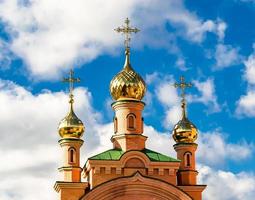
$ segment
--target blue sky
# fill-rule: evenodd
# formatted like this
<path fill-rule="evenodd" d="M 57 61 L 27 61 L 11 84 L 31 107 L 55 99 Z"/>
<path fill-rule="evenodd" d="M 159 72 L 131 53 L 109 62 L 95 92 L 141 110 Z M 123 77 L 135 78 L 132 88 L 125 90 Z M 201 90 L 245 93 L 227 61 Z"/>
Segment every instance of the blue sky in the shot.
<path fill-rule="evenodd" d="M 198 1 L 156 0 L 118 1 L 114 0 L 104 1 L 64 1 L 60 3 L 55 0 L 2 0 L 0 4 L 0 94 L 1 111 L 0 123 L 3 128 L 3 138 L 0 144 L 0 152 L 7 152 L 3 159 L 17 160 L 17 166 L 7 165 L 7 169 L 0 170 L 0 174 L 13 174 L 13 176 L 3 176 L 5 181 L 9 182 L 8 187 L 0 183 L 0 199 L 33 199 L 35 194 L 27 189 L 31 183 L 40 181 L 44 184 L 36 186 L 42 188 L 42 199 L 51 198 L 54 192 L 49 192 L 49 185 L 55 181 L 59 163 L 57 125 L 67 110 L 67 86 L 59 81 L 67 75 L 70 68 L 74 66 L 75 74 L 83 80 L 75 89 L 76 111 L 86 125 L 85 145 L 82 165 L 88 156 L 110 147 L 110 137 L 112 133 L 111 122 L 113 115 L 110 105 L 112 101 L 109 91 L 109 84 L 113 76 L 121 70 L 124 62 L 124 52 L 123 37 L 112 30 L 123 24 L 125 18 L 129 16 L 132 25 L 142 30 L 131 38 L 131 62 L 133 67 L 146 81 L 148 90 L 144 100 L 147 105 L 144 111 L 146 128 L 145 132 L 151 139 L 148 143 L 150 148 L 175 156 L 172 146 L 171 129 L 180 117 L 180 99 L 172 85 L 183 74 L 188 81 L 193 82 L 194 87 L 188 90 L 188 117 L 198 128 L 200 132 L 198 143 L 200 146 L 197 157 L 201 183 L 208 184 L 204 199 L 252 199 L 255 194 L 254 156 L 255 124 L 255 28 L 255 2 L 251 0 L 216 0 Z M 19 184 L 12 179 L 15 175 L 25 182 L 20 190 L 13 191 Z M 232 196 L 228 193 L 241 184 L 244 188 L 234 192 Z M 54 154 L 48 158 L 42 150 L 46 148 Z M 226 192 L 220 193 L 222 185 L 227 187 Z M 32 149 L 34 155 L 29 154 Z M 225 182 L 232 179 L 231 183 Z"/>

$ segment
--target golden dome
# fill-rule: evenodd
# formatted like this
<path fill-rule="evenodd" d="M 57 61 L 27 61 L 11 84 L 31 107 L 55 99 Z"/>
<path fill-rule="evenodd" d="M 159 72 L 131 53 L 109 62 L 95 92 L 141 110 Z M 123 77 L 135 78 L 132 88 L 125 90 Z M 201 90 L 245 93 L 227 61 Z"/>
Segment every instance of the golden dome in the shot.
<path fill-rule="evenodd" d="M 70 110 L 69 112 L 64 119 L 61 120 L 58 127 L 58 132 L 61 138 L 79 138 L 83 135 L 85 128 L 82 122 L 75 114 L 73 110 L 73 102 L 74 104 L 73 95 L 73 83 L 77 82 L 81 82 L 79 78 L 74 78 L 74 74 L 73 70 L 70 71 L 70 75 L 68 78 L 64 78 L 64 80 L 62 81 L 69 83 L 70 85 L 70 89 L 69 87 L 70 92 L 69 96 L 70 100 L 69 99 L 70 106 Z"/>
<path fill-rule="evenodd" d="M 135 70 L 131 67 L 130 60 L 130 53 L 128 48 L 127 47 L 125 54 L 126 54 L 126 58 L 125 62 L 124 67 L 121 72 L 120 72 L 111 80 L 110 87 L 110 91 L 111 95 L 114 100 L 118 100 L 121 98 L 131 98 L 135 99 L 140 100 L 144 97 L 146 90 L 146 85 L 144 81 L 140 75 L 134 71 Z"/>
<path fill-rule="evenodd" d="M 198 133 L 197 129 L 194 124 L 193 124 L 186 118 L 182 118 L 175 126 L 173 130 L 172 136 L 173 134 L 173 139 L 178 143 L 193 143 L 197 138 Z"/>
<path fill-rule="evenodd" d="M 59 135 L 63 138 L 68 138 L 70 137 L 79 138 L 83 135 L 85 128 L 82 122 L 75 114 L 73 110 L 73 101 L 71 98 L 70 102 L 71 106 L 70 105 L 70 110 L 69 112 L 64 119 L 63 118 L 59 124 L 58 129 L 58 131 Z"/>
<path fill-rule="evenodd" d="M 182 118 L 175 126 L 172 132 L 173 139 L 178 143 L 193 143 L 197 139 L 198 133 L 196 126 L 191 122 L 189 120 L 186 116 L 186 106 L 185 102 L 182 102 Z"/>

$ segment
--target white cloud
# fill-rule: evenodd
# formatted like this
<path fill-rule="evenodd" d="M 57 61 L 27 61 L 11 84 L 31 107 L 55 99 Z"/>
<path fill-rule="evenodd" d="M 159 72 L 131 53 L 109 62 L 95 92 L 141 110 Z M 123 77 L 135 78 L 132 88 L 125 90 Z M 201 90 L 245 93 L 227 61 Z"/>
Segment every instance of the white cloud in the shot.
<path fill-rule="evenodd" d="M 176 158 L 176 153 L 172 147 L 174 144 L 175 143 L 173 139 L 170 131 L 167 133 L 163 133 L 158 131 L 153 127 L 149 125 L 146 125 L 144 129 L 144 135 L 148 136 L 148 139 L 146 143 L 147 148 L 157 151 L 170 156 Z"/>
<path fill-rule="evenodd" d="M 216 64 L 215 69 L 221 69 L 235 65 L 240 64 L 242 60 L 242 56 L 240 55 L 239 54 L 239 48 L 235 48 L 230 45 L 225 45 L 220 43 L 216 46 L 216 50 L 215 54 Z"/>
<path fill-rule="evenodd" d="M 255 84 L 255 51 L 254 53 L 250 55 L 246 61 L 244 62 L 245 66 L 245 77 L 248 83 L 251 84 Z"/>
<path fill-rule="evenodd" d="M 176 89 L 173 85 L 173 82 L 164 82 L 160 84 L 158 88 L 156 88 L 157 96 L 157 97 L 161 103 L 162 102 L 164 105 L 169 106 L 175 105 L 180 102 L 180 99 Z"/>
<path fill-rule="evenodd" d="M 173 85 L 174 81 L 172 76 L 165 76 L 159 81 L 161 82 L 157 82 L 157 85 L 154 91 L 155 94 L 160 103 L 164 106 L 165 110 L 165 115 L 163 123 L 164 127 L 170 130 L 180 119 L 181 117 L 181 111 L 180 102 L 181 100 L 178 94 L 177 90 Z"/>
<path fill-rule="evenodd" d="M 229 144 L 223 134 L 216 130 L 214 132 L 200 133 L 198 139 L 198 146 L 197 157 L 199 162 L 210 166 L 214 166 L 220 167 L 225 165 L 227 160 L 232 160 L 238 162 L 239 162 L 246 159 L 251 157 L 254 149 L 253 145 L 242 142 L 238 144 L 230 143 Z"/>
<path fill-rule="evenodd" d="M 110 15 L 106 13 L 114 13 L 112 7 L 107 5 L 106 1 L 94 1 L 89 3 L 81 0 L 71 1 L 64 1 L 60 2 L 55 0 L 48 0 L 44 1 L 34 0 L 24 7 L 19 1 L 13 0 L 5 1 L 0 4 L 1 18 L 7 23 L 9 28 L 12 32 L 13 40 L 10 48 L 18 55 L 25 60 L 32 74 L 41 78 L 51 78 L 57 75 L 60 69 L 70 68 L 71 64 L 80 60 L 89 61 L 95 58 L 98 54 L 106 49 L 112 50 L 112 47 L 118 43 L 118 37 L 114 36 L 112 24 L 119 24 L 122 18 L 116 18 L 114 14 Z M 116 0 L 115 5 L 120 9 L 122 14 L 128 15 L 128 8 L 132 2 L 126 2 L 124 6 Z"/>
<path fill-rule="evenodd" d="M 217 28 L 217 34 L 219 38 L 220 41 L 223 41 L 225 37 L 225 31 L 227 27 L 227 24 L 223 21 L 219 20 Z"/>
<path fill-rule="evenodd" d="M 15 175 L 9 174 L 9 175 L 8 179 L 3 178 L 0 183 L 0 199 L 5 200 L 32 200 L 36 199 L 40 200 L 51 199 L 58 199 L 57 195 L 53 189 L 54 183 L 55 180 L 51 177 L 43 176 L 36 176 L 32 175 L 32 176 L 28 173 L 21 175 L 17 173 L 13 174 Z M 54 174 L 49 172 L 47 175 L 50 176 Z"/>
<path fill-rule="evenodd" d="M 10 67 L 11 61 L 11 60 L 13 56 L 9 50 L 9 44 L 6 42 L 0 39 L 0 50 L 1 48 L 0 55 L 0 69 L 3 70 L 8 69 Z"/>
<path fill-rule="evenodd" d="M 195 95 L 189 96 L 192 103 L 193 102 L 200 102 L 209 107 L 208 111 L 211 112 L 218 112 L 220 111 L 220 107 L 217 100 L 217 96 L 215 92 L 215 88 L 214 81 L 212 78 L 208 78 L 206 81 L 202 82 L 196 81 L 198 80 L 193 81 L 194 84 L 197 89 L 200 93 L 200 95 Z"/>
<path fill-rule="evenodd" d="M 166 129 L 167 128 L 168 130 L 172 130 L 174 125 L 181 119 L 182 109 L 181 111 L 180 103 L 177 104 L 172 106 L 167 109 L 165 113 L 165 118 L 163 122 Z"/>
<path fill-rule="evenodd" d="M 188 68 L 186 62 L 184 58 L 179 56 L 177 59 L 176 63 L 174 64 L 182 71 L 186 71 L 190 69 Z"/>
<path fill-rule="evenodd" d="M 60 72 L 69 68 L 73 65 L 77 65 L 88 62 L 105 53 L 113 53 L 122 42 L 121 37 L 114 33 L 113 29 L 117 26 L 123 23 L 123 19 L 128 15 L 131 19 L 133 24 L 137 24 L 144 32 L 134 40 L 133 46 L 141 46 L 145 45 L 168 48 L 172 52 L 178 53 L 178 48 L 174 42 L 175 36 L 166 30 L 165 23 L 169 22 L 174 26 L 178 28 L 177 35 L 194 42 L 199 42 L 203 41 L 207 32 L 212 32 L 222 38 L 224 34 L 224 26 L 222 21 L 203 20 L 194 14 L 186 9 L 182 1 L 176 0 L 165 1 L 153 0 L 125 0 L 121 1 L 115 0 L 104 1 L 98 0 L 90 1 L 78 0 L 72 1 L 60 0 L 30 0 L 25 3 L 18 0 L 5 0 L 0 2 L 0 18 L 5 24 L 6 31 L 9 32 L 11 37 L 10 48 L 13 52 L 24 60 L 30 73 L 40 79 L 45 79 L 56 78 Z"/>
<path fill-rule="evenodd" d="M 44 144 L 52 143 L 57 139 L 56 126 L 59 122 L 66 114 L 68 110 L 68 100 L 67 95 L 63 92 L 59 92 L 53 93 L 49 91 L 44 91 L 38 95 L 34 95 L 24 88 L 9 81 L 0 80 L 0 104 L 6 106 L 1 106 L 0 110 L 1 116 L 0 118 L 1 122 L 1 131 L 7 133 L 11 133 L 13 134 L 4 135 L 1 140 L 1 147 L 8 147 L 15 143 L 17 147 L 24 147 L 24 145 L 30 144 L 32 148 L 36 147 L 35 143 L 38 142 L 38 137 L 40 134 L 40 141 Z M 88 127 L 94 127 L 90 125 L 95 123 L 95 121 L 100 121 L 100 115 L 92 109 L 90 105 L 91 99 L 91 94 L 84 88 L 77 88 L 75 91 L 75 107 L 79 116 L 84 120 L 85 120 Z M 24 138 L 27 143 L 18 142 L 23 140 Z"/>
<path fill-rule="evenodd" d="M 184 25 L 186 29 L 186 32 L 182 30 L 181 29 L 179 30 L 184 32 L 181 33 L 191 40 L 195 42 L 200 42 L 204 39 L 207 32 L 213 32 L 220 36 L 219 33 L 219 29 L 221 33 L 223 29 L 222 27 L 224 22 L 215 20 L 217 21 L 208 20 L 204 21 L 200 19 L 195 15 L 191 13 L 184 9 L 180 9 L 180 6 L 178 7 L 180 12 L 173 11 L 177 9 L 174 5 L 173 8 L 172 13 L 168 12 L 167 18 L 174 24 L 179 25 Z M 180 2 L 176 1 L 174 1 L 176 5 L 180 4 Z"/>
<path fill-rule="evenodd" d="M 238 100 L 236 104 L 237 104 L 236 112 L 237 116 L 243 116 L 254 117 L 255 115 L 255 92 L 254 88 L 255 84 L 255 51 L 253 51 L 253 52 L 247 59 L 244 63 L 245 67 L 244 78 L 248 83 L 247 92 L 246 94 L 241 96 L 239 100 Z"/>
<path fill-rule="evenodd" d="M 0 104 L 5 106 L 0 106 L 0 118 L 1 130 L 0 151 L 1 155 L 0 159 L 0 163 L 5 163 L 5 167 L 0 168 L 1 181 L 0 186 L 0 199 L 9 200 L 31 200 L 36 198 L 45 199 L 54 199 L 55 193 L 53 189 L 54 182 L 57 180 L 57 169 L 60 165 L 60 160 L 61 150 L 57 142 L 59 138 L 57 131 L 57 126 L 60 120 L 66 115 L 68 108 L 68 96 L 63 92 L 56 92 L 44 91 L 36 95 L 34 95 L 26 89 L 9 81 L 0 80 Z M 74 90 L 75 98 L 75 110 L 77 114 L 83 121 L 86 127 L 86 132 L 84 138 L 86 144 L 82 149 L 82 154 L 89 156 L 93 152 L 98 151 L 103 147 L 97 144 L 101 144 L 106 147 L 103 137 L 107 126 L 107 130 L 111 130 L 108 124 L 100 124 L 100 114 L 93 110 L 91 106 L 91 94 L 84 88 L 78 88 Z M 109 141 L 108 147 L 111 145 Z"/>
<path fill-rule="evenodd" d="M 181 116 L 181 104 L 180 106 L 181 99 L 176 88 L 172 85 L 176 82 L 171 75 L 165 75 L 155 72 L 149 75 L 146 75 L 146 81 L 148 85 L 153 85 L 155 86 L 154 90 L 154 94 L 158 100 L 164 108 L 165 112 L 163 123 L 164 127 L 169 130 L 180 120 Z M 198 95 L 187 95 L 188 105 L 192 103 L 200 103 L 204 104 L 207 108 L 208 113 L 220 112 L 220 106 L 218 103 L 217 96 L 215 90 L 214 80 L 211 78 L 206 79 L 208 80 L 203 81 L 193 80 L 192 82 L 198 91 Z"/>
<path fill-rule="evenodd" d="M 249 92 L 245 95 L 241 96 L 237 103 L 236 115 L 237 114 L 239 116 L 243 116 L 254 117 L 255 115 L 255 91 L 247 91 Z"/>
<path fill-rule="evenodd" d="M 153 74 L 146 74 L 145 79 L 146 84 L 149 85 L 150 85 L 154 83 L 157 81 L 159 81 L 159 79 L 160 73 L 156 72 L 151 73 Z"/>
<path fill-rule="evenodd" d="M 253 173 L 242 172 L 235 174 L 229 171 L 215 170 L 207 166 L 200 166 L 199 169 L 199 174 L 200 182 L 208 184 L 204 192 L 203 193 L 203 199 L 208 200 L 253 200 L 255 195 L 255 177 Z"/>

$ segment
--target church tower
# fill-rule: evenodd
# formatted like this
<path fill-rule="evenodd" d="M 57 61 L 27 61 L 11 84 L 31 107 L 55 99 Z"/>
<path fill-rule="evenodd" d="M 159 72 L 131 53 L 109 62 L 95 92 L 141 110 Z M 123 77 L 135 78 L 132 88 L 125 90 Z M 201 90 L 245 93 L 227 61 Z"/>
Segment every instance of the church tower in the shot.
<path fill-rule="evenodd" d="M 177 159 L 181 160 L 180 166 L 177 175 L 177 185 L 186 188 L 188 193 L 195 199 L 202 199 L 202 193 L 203 187 L 200 188 L 195 185 L 197 185 L 197 177 L 198 173 L 196 169 L 196 163 L 195 154 L 197 149 L 197 145 L 194 141 L 197 139 L 198 133 L 197 129 L 193 123 L 188 120 L 187 115 L 186 103 L 185 94 L 185 89 L 192 87 L 192 83 L 185 83 L 185 80 L 183 76 L 180 77 L 180 83 L 175 83 L 174 86 L 181 89 L 181 96 L 182 98 L 181 103 L 182 115 L 181 119 L 175 126 L 172 132 L 172 136 L 176 143 L 174 146 L 174 148 L 177 153 Z M 190 188 L 190 192 L 188 188 Z"/>
<path fill-rule="evenodd" d="M 131 66 L 130 59 L 130 50 L 129 43 L 130 39 L 129 34 L 133 33 L 137 33 L 139 30 L 136 28 L 131 28 L 129 25 L 129 19 L 126 19 L 125 22 L 126 26 L 115 29 L 118 32 L 124 33 L 126 35 L 125 44 L 125 63 L 121 72 L 118 73 L 112 80 L 110 84 L 110 91 L 111 95 L 115 101 L 112 105 L 113 110 L 115 111 L 114 124 L 114 134 L 111 140 L 112 140 L 114 148 L 121 149 L 124 151 L 135 150 L 141 150 L 145 148 L 145 142 L 147 137 L 142 135 L 143 131 L 143 120 L 142 113 L 145 104 L 141 101 L 145 94 L 146 90 L 146 86 L 144 81 L 139 74 L 135 72 Z"/>
<path fill-rule="evenodd" d="M 73 108 L 74 99 L 73 90 L 73 83 L 81 81 L 77 78 L 74 78 L 74 74 L 71 69 L 69 78 L 65 78 L 63 82 L 67 82 L 70 84 L 69 93 L 69 99 L 70 109 L 67 115 L 62 120 L 59 124 L 58 131 L 61 138 L 59 141 L 59 143 L 62 149 L 63 154 L 62 155 L 62 165 L 59 169 L 59 171 L 62 176 L 62 181 L 57 181 L 54 187 L 56 191 L 60 194 L 60 200 L 75 200 L 81 197 L 84 193 L 87 183 L 81 183 L 81 173 L 82 169 L 80 166 L 80 149 L 83 143 L 82 137 L 85 128 L 81 120 L 75 115 Z"/>

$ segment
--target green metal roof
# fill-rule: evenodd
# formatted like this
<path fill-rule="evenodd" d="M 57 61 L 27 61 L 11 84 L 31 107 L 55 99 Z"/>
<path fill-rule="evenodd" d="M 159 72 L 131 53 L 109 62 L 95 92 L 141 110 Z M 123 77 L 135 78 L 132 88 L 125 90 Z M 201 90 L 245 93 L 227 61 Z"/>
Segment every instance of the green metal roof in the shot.
<path fill-rule="evenodd" d="M 125 152 L 120 149 L 111 149 L 106 151 L 91 157 L 87 160 L 120 160 L 121 156 L 128 152 Z M 145 150 L 138 151 L 143 153 L 151 160 L 149 161 L 160 162 L 180 162 L 180 160 L 170 157 L 154 151 L 147 149 L 143 149 Z"/>

